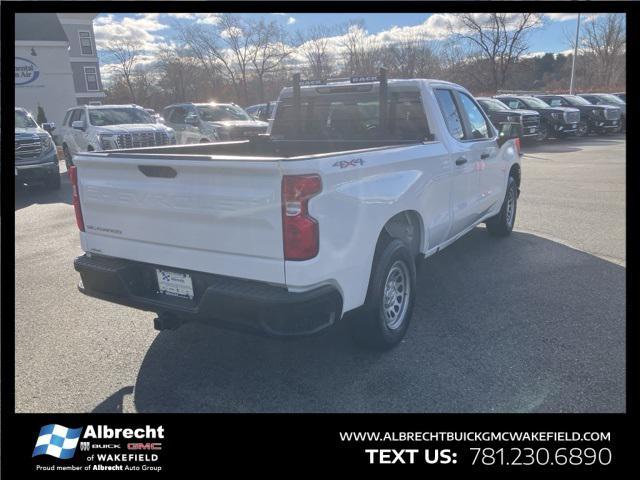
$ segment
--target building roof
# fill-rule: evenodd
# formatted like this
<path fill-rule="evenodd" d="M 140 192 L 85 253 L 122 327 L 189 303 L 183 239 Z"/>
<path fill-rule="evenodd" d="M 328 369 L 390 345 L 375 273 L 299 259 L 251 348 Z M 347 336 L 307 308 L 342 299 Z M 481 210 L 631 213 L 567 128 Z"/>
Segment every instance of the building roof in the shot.
<path fill-rule="evenodd" d="M 56 14 L 54 13 L 19 13 L 15 15 L 15 41 L 68 41 L 67 37 Z"/>

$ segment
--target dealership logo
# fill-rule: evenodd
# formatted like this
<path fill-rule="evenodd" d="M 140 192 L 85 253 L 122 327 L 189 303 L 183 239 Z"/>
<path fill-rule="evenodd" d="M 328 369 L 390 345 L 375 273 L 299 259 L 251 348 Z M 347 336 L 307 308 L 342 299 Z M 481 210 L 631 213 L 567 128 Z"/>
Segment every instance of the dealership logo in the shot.
<path fill-rule="evenodd" d="M 20 57 L 15 57 L 15 85 L 21 86 L 26 85 L 33 82 L 39 78 L 40 72 L 39 67 L 33 62 L 27 59 Z"/>
<path fill-rule="evenodd" d="M 49 455 L 61 459 L 69 459 L 73 457 L 81 434 L 82 428 L 71 429 L 57 424 L 51 424 L 41 427 L 32 456 L 33 457 L 40 455 Z"/>

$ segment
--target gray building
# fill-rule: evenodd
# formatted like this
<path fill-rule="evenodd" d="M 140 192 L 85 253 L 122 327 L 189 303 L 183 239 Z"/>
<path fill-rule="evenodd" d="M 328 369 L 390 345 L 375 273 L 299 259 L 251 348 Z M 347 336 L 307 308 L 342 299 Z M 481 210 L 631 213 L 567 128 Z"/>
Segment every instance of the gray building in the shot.
<path fill-rule="evenodd" d="M 23 13 L 15 15 L 15 106 L 24 107 L 35 115 L 39 107 L 43 108 L 48 121 L 61 122 L 67 109 L 80 104 L 93 103 L 100 103 L 105 96 L 101 82 L 92 23 L 95 14 L 86 14 Z"/>
<path fill-rule="evenodd" d="M 105 95 L 100 76 L 98 59 L 93 28 L 93 20 L 98 14 L 76 13 L 59 13 L 57 15 L 69 42 L 69 54 L 75 89 L 78 104 L 99 103 Z"/>

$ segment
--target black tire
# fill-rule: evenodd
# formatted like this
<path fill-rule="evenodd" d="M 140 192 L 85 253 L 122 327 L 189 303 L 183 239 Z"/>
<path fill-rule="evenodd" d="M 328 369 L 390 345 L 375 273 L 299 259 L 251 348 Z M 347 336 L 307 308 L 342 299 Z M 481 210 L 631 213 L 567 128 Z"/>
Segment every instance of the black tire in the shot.
<path fill-rule="evenodd" d="M 365 304 L 353 314 L 349 322 L 352 337 L 356 343 L 367 348 L 378 350 L 387 350 L 397 345 L 405 335 L 412 315 L 416 292 L 416 275 L 415 260 L 407 246 L 401 241 L 397 239 L 383 241 L 378 247 L 375 255 Z M 385 296 L 385 286 L 387 291 Z"/>
<path fill-rule="evenodd" d="M 517 200 L 518 196 L 516 180 L 513 176 L 510 176 L 508 180 L 507 190 L 505 196 L 500 212 L 496 216 L 492 217 L 485 222 L 486 227 L 490 234 L 497 236 L 508 236 L 511 232 L 515 223 L 517 208 Z"/>
<path fill-rule="evenodd" d="M 61 187 L 61 180 L 59 172 L 55 172 L 48 175 L 45 181 L 45 187 L 50 190 L 59 190 Z"/>
<path fill-rule="evenodd" d="M 63 155 L 65 160 L 65 164 L 67 169 L 68 172 L 70 168 L 72 165 L 73 167 L 72 155 L 71 155 L 67 145 L 63 143 Z"/>
<path fill-rule="evenodd" d="M 549 127 L 545 121 L 541 121 L 539 127 L 538 134 L 535 139 L 539 142 L 546 141 L 549 137 Z"/>
<path fill-rule="evenodd" d="M 590 132 L 590 130 L 587 122 L 583 120 L 581 120 L 578 124 L 575 134 L 576 137 L 581 138 L 586 137 Z"/>

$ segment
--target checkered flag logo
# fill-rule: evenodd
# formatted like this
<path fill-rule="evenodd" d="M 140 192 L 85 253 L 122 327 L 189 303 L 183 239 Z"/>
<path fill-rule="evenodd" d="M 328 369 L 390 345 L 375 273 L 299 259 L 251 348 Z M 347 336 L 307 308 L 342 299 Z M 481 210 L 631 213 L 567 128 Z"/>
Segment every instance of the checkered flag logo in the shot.
<path fill-rule="evenodd" d="M 32 456 L 33 457 L 40 455 L 49 455 L 61 459 L 68 459 L 73 457 L 81 434 L 82 428 L 72 429 L 56 424 L 49 424 L 41 428 Z"/>

